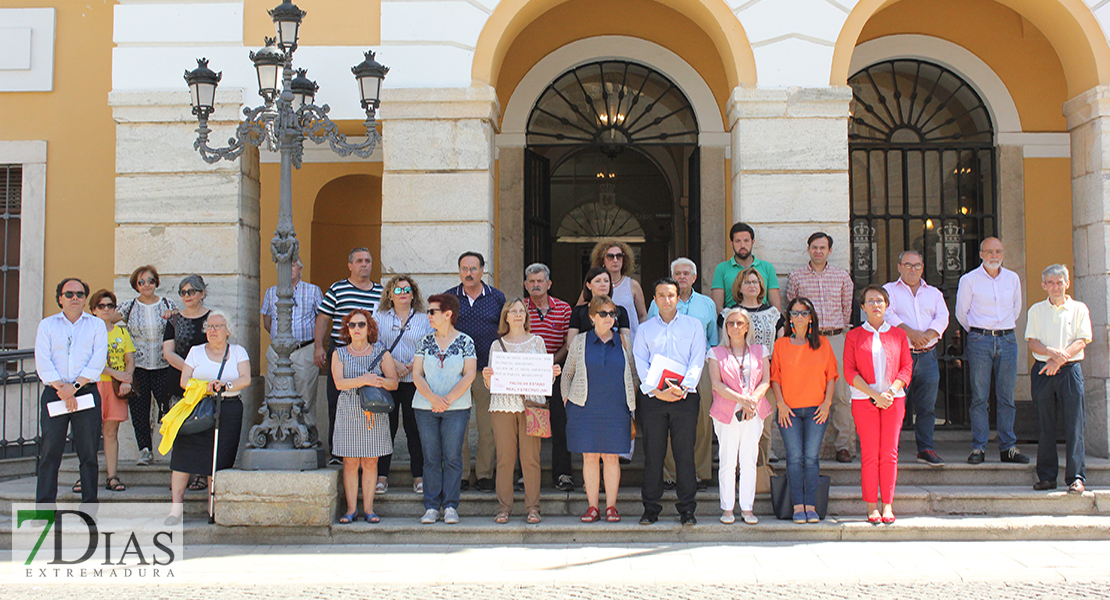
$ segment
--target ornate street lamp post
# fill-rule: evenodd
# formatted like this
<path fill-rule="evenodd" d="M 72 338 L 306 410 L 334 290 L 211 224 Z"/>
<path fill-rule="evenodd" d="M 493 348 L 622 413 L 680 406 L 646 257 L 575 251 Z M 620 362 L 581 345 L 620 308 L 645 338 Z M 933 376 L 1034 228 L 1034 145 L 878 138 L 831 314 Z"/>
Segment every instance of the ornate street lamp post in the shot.
<path fill-rule="evenodd" d="M 248 469 L 311 469 L 317 467 L 317 434 L 305 425 L 303 414 L 304 401 L 295 391 L 291 358 L 295 345 L 292 329 L 293 292 L 292 264 L 298 257 L 299 243 L 293 228 L 291 180 L 292 168 L 300 168 L 306 139 L 318 144 L 326 141 L 338 155 L 368 157 L 381 139 L 376 130 L 375 111 L 379 107 L 381 83 L 389 69 L 375 61 L 373 52 L 365 52 L 365 61 L 352 68 L 359 87 L 361 103 L 367 117 L 364 124 L 368 139 L 360 144 L 350 144 L 328 117 L 329 107 L 313 104 L 318 85 L 308 79 L 306 70 L 293 68 L 293 60 L 301 21 L 306 13 L 287 0 L 269 12 L 275 24 L 276 38 L 266 38 L 266 47 L 249 54 L 257 72 L 260 96 L 265 100 L 263 105 L 242 110 L 245 116 L 225 148 L 211 148 L 208 143 L 209 130 L 207 122 L 214 109 L 215 91 L 222 74 L 211 71 L 205 58 L 198 59 L 198 68 L 184 74 L 191 93 L 192 112 L 198 117 L 197 139 L 193 145 L 207 163 L 238 159 L 247 144 L 279 152 L 281 161 L 278 223 L 271 244 L 271 254 L 277 270 L 277 321 L 271 344 L 278 356 L 270 393 L 265 398 L 261 409 L 262 423 L 251 427 L 242 466 Z"/>

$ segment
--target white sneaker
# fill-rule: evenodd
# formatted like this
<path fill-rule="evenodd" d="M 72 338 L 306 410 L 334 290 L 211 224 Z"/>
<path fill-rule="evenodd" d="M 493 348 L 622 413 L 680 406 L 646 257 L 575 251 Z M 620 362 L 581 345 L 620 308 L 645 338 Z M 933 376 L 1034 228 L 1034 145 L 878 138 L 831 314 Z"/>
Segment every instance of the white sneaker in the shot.
<path fill-rule="evenodd" d="M 152 451 L 148 448 L 144 448 L 140 450 L 140 455 L 138 459 L 136 464 L 139 466 L 149 466 L 153 460 Z"/>
<path fill-rule="evenodd" d="M 421 518 L 420 520 L 422 524 L 434 524 L 437 520 L 439 516 L 438 510 L 434 509 L 428 509 Z"/>
<path fill-rule="evenodd" d="M 447 508 L 444 512 L 444 524 L 457 524 L 459 521 L 459 516 L 455 508 Z"/>

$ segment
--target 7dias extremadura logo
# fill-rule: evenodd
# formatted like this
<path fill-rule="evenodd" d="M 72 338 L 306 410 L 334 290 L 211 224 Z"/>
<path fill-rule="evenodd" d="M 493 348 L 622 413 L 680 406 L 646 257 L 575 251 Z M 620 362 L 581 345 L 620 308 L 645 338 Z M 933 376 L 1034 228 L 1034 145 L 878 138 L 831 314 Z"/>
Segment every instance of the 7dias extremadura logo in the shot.
<path fill-rule="evenodd" d="M 82 504 L 13 504 L 12 525 L 13 577 L 18 580 L 49 581 L 102 580 L 110 581 L 162 579 L 178 579 L 183 558 L 183 525 L 168 526 L 163 524 L 170 505 L 145 503 L 107 503 L 94 505 Z"/>

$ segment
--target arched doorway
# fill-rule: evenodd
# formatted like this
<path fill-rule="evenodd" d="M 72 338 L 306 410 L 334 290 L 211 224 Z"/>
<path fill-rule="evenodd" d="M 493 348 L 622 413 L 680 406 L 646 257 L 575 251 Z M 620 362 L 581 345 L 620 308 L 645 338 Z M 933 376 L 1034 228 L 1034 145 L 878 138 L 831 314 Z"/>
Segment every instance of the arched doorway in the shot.
<path fill-rule="evenodd" d="M 600 239 L 617 238 L 630 244 L 636 256 L 637 278 L 651 280 L 666 274 L 669 261 L 682 254 L 699 262 L 700 254 L 698 123 L 689 100 L 669 78 L 651 68 L 633 61 L 591 61 L 563 74 L 546 88 L 534 105 L 528 120 L 525 158 L 524 263 L 543 262 L 551 266 L 555 285 L 551 293 L 573 302 L 588 265 L 588 251 Z"/>
<path fill-rule="evenodd" d="M 311 232 L 312 237 L 311 256 L 313 279 L 323 290 L 332 283 L 349 276 L 347 261 L 351 249 L 357 247 L 367 247 L 375 258 L 372 275 L 376 281 L 381 278 L 382 178 L 369 175 L 356 174 L 343 176 L 330 181 L 321 188 L 315 199 Z"/>
<path fill-rule="evenodd" d="M 945 67 L 921 60 L 901 59 L 879 62 L 860 71 L 848 79 L 853 91 L 849 129 L 851 221 L 851 271 L 857 290 L 871 283 L 884 283 L 898 278 L 897 263 L 902 250 L 916 250 L 923 256 L 925 280 L 942 291 L 953 315 L 940 347 L 941 377 L 936 408 L 938 428 L 967 428 L 970 393 L 961 329 L 953 314 L 959 276 L 978 265 L 978 246 L 984 238 L 998 234 L 997 170 L 993 120 L 981 98 L 967 82 Z"/>

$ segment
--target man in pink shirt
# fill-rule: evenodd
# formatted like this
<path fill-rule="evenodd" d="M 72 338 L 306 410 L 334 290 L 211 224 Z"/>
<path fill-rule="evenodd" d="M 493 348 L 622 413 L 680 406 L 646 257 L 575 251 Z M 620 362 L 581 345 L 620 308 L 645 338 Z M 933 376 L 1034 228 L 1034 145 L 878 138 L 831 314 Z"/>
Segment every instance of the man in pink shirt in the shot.
<path fill-rule="evenodd" d="M 912 355 L 913 371 L 907 394 L 913 405 L 918 462 L 940 467 L 946 463 L 935 452 L 933 436 L 935 425 L 935 406 L 939 382 L 937 346 L 948 325 L 950 316 L 942 292 L 926 283 L 923 277 L 924 261 L 919 251 L 907 250 L 900 255 L 898 265 L 900 279 L 883 285 L 890 297 L 890 303 L 885 314 L 886 323 L 906 331 Z"/>

